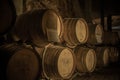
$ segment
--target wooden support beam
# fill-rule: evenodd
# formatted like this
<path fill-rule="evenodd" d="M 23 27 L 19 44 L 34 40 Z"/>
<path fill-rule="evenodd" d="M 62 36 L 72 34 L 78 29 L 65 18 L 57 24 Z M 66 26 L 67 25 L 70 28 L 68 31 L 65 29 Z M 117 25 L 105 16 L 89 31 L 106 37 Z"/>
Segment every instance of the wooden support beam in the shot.
<path fill-rule="evenodd" d="M 92 22 L 92 0 L 85 0 L 85 18 L 87 21 L 88 22 Z"/>
<path fill-rule="evenodd" d="M 105 30 L 104 23 L 104 0 L 100 0 L 100 14 L 101 20 L 101 24 Z"/>
<path fill-rule="evenodd" d="M 112 31 L 112 17 L 113 16 L 109 15 L 107 17 L 107 31 Z"/>

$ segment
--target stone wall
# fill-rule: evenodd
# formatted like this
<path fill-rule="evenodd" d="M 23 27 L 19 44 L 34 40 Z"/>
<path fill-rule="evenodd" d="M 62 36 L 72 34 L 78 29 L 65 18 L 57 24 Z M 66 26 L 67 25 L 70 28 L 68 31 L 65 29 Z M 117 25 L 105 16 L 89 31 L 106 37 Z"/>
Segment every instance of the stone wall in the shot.
<path fill-rule="evenodd" d="M 53 9 L 59 12 L 60 13 L 62 17 L 84 17 L 83 12 L 79 4 L 79 0 L 73 0 L 75 1 L 71 0 L 26 0 L 26 12 L 27 10 L 42 9 Z"/>

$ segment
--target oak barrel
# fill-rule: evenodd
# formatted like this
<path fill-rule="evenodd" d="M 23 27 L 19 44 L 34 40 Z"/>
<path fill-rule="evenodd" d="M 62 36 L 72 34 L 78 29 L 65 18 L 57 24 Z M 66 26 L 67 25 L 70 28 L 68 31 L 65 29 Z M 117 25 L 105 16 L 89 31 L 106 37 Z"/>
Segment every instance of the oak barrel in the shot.
<path fill-rule="evenodd" d="M 47 43 L 52 41 L 55 42 L 61 42 L 62 36 L 61 37 L 62 31 L 62 20 L 60 16 L 56 11 L 49 9 L 46 9 L 42 10 L 37 10 L 29 11 L 20 15 L 17 19 L 16 22 L 15 26 L 13 30 L 14 33 L 13 34 L 17 36 L 19 38 L 24 42 L 29 41 L 27 42 L 32 42 L 34 45 L 39 47 L 42 46 L 42 47 L 46 45 Z"/>
<path fill-rule="evenodd" d="M 16 12 L 15 7 L 12 1 L 13 0 L 0 0 L 0 12 L 1 10 L 0 15 L 0 35 L 3 35 L 10 31 L 14 25 L 16 18 Z"/>
<path fill-rule="evenodd" d="M 7 44 L 0 46 L 0 66 L 1 64 L 0 69 L 2 70 L 3 80 L 35 80 L 39 78 L 41 71 L 42 67 L 41 64 L 41 60 L 38 56 L 33 50 L 26 48 L 22 46 L 18 46 L 17 44 L 10 43 L 12 44 Z"/>
<path fill-rule="evenodd" d="M 75 46 L 81 43 L 85 43 L 87 41 L 88 37 L 88 29 L 87 22 L 82 18 L 65 18 L 63 22 L 64 24 L 64 35 L 63 36 L 65 41 L 68 45 Z"/>
<path fill-rule="evenodd" d="M 115 47 L 111 47 L 109 48 L 110 50 L 109 54 L 110 62 L 110 63 L 114 63 L 118 61 L 119 59 L 119 52 L 117 48 Z"/>
<path fill-rule="evenodd" d="M 45 50 L 43 54 L 42 63 L 44 74 L 49 80 L 49 78 L 52 79 L 50 78 L 55 79 L 69 79 L 72 75 L 74 71 L 75 67 L 75 60 L 74 55 L 71 49 L 59 46 L 51 45 L 50 45 L 46 47 Z"/>
<path fill-rule="evenodd" d="M 90 44 L 92 44 L 97 45 L 102 43 L 103 41 L 103 29 L 102 25 L 98 24 L 96 24 L 88 23 L 88 29 L 89 31 L 87 43 Z"/>
<path fill-rule="evenodd" d="M 97 61 L 97 65 L 95 66 L 100 67 L 104 67 L 108 65 L 109 63 L 109 51 L 110 51 L 108 47 L 96 47 L 95 51 L 96 49 Z"/>
<path fill-rule="evenodd" d="M 77 46 L 74 51 L 76 58 L 76 68 L 78 72 L 93 72 L 96 66 L 96 54 L 94 50 L 94 49 L 89 48 L 85 47 Z"/>

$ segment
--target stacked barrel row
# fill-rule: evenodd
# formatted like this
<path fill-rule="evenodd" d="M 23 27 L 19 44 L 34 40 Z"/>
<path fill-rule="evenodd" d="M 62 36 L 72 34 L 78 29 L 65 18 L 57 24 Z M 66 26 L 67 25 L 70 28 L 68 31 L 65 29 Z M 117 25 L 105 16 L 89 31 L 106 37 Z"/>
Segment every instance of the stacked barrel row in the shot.
<path fill-rule="evenodd" d="M 98 45 L 102 44 L 107 45 L 115 45 L 119 44 L 119 37 L 117 32 L 110 32 L 104 31 L 103 27 L 99 24 L 88 23 L 84 20 L 86 19 L 80 18 L 65 18 L 63 22 L 64 22 L 64 39 L 67 45 L 71 46 L 75 47 L 74 46 L 82 44 Z"/>
<path fill-rule="evenodd" d="M 43 75 L 48 79 L 69 79 L 73 74 L 76 66 L 75 55 L 74 55 L 72 50 L 66 47 L 52 45 L 52 44 L 47 45 L 45 48 L 42 48 L 34 47 L 34 49 L 26 47 L 26 46 L 15 44 L 17 43 L 13 43 L 9 44 L 8 43 L 1 46 L 0 47 L 0 66 L 0 79 L 3 80 L 35 80 L 42 79 L 42 75 Z"/>
<path fill-rule="evenodd" d="M 109 61 L 110 58 L 112 62 L 113 61 L 117 61 L 115 57 L 118 57 L 117 49 L 115 49 L 103 46 L 104 47 L 96 47 L 92 48 L 84 46 L 81 46 L 81 44 L 88 44 L 97 45 L 102 44 L 104 40 L 103 38 L 103 34 L 104 34 L 102 26 L 100 24 L 96 25 L 92 24 L 93 23 L 88 23 L 82 18 L 65 18 L 63 21 L 62 19 L 58 13 L 53 10 L 47 9 L 43 10 L 39 10 L 31 11 L 25 13 L 18 16 L 14 27 L 12 28 L 11 32 L 12 38 L 16 41 L 22 41 L 22 44 L 26 43 L 33 46 L 30 48 L 26 48 L 26 46 L 23 46 L 17 43 L 15 44 L 5 44 L 0 47 L 1 54 L 0 63 L 2 64 L 1 69 L 2 75 L 7 76 L 2 78 L 6 78 L 9 80 L 34 80 L 40 78 L 41 78 L 40 75 L 44 75 L 46 79 L 52 79 L 50 78 L 57 79 L 69 79 L 75 72 L 86 73 L 93 72 L 97 66 L 100 67 L 108 65 Z M 60 43 L 60 45 L 54 45 L 50 43 Z M 112 56 L 115 55 L 114 57 Z"/>
<path fill-rule="evenodd" d="M 104 44 L 109 44 L 114 45 L 119 44 L 119 40 L 118 33 L 116 32 L 108 32 L 104 31 L 102 26 L 99 24 L 87 23 L 85 19 L 81 18 L 66 18 L 62 19 L 60 15 L 56 12 L 53 10 L 36 10 L 34 11 L 30 11 L 23 14 L 19 16 L 18 17 L 16 21 L 15 26 L 12 31 L 12 35 L 13 37 L 16 41 L 20 40 L 23 42 L 29 42 L 33 45 L 41 47 L 43 47 L 49 43 L 52 42 L 65 43 L 65 45 L 72 48 L 78 45 L 83 44 L 97 45 Z"/>
<path fill-rule="evenodd" d="M 100 44 L 102 43 L 103 29 L 101 25 L 99 24 L 100 25 L 95 25 L 91 23 L 88 23 L 84 20 L 86 19 L 80 18 L 67 18 L 65 19 L 64 20 L 64 30 L 65 28 L 64 32 L 64 36 L 63 34 L 64 38 L 64 39 L 66 43 L 67 44 L 71 46 L 75 46 L 81 44 L 87 44 L 85 43 L 92 44 Z"/>
<path fill-rule="evenodd" d="M 41 79 L 43 76 L 48 79 L 70 79 L 76 72 L 83 73 L 89 73 L 94 72 L 94 70 L 98 67 L 103 67 L 107 66 L 110 62 L 114 62 L 118 61 L 118 52 L 117 48 L 111 47 L 101 47 L 91 48 L 78 46 L 73 49 L 73 50 L 69 48 L 61 46 L 50 44 L 46 46 L 43 48 L 37 47 L 29 48 L 25 46 L 16 44 L 17 43 L 12 43 L 10 44 L 5 44 L 1 46 L 0 47 L 0 65 L 1 63 L 0 69 L 1 75 L 3 80 L 7 79 L 8 80 L 30 80 Z"/>

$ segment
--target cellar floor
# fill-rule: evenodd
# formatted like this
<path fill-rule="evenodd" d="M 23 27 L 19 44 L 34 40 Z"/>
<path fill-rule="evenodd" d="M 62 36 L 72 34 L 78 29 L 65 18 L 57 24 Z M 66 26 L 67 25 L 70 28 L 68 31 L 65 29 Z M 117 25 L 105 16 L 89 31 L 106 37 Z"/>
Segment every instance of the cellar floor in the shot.
<path fill-rule="evenodd" d="M 97 69 L 93 72 L 89 74 L 83 74 L 85 75 L 81 74 L 75 74 L 72 78 L 71 80 L 120 80 L 120 62 L 118 63 L 110 64 L 109 66 L 99 69 Z"/>

